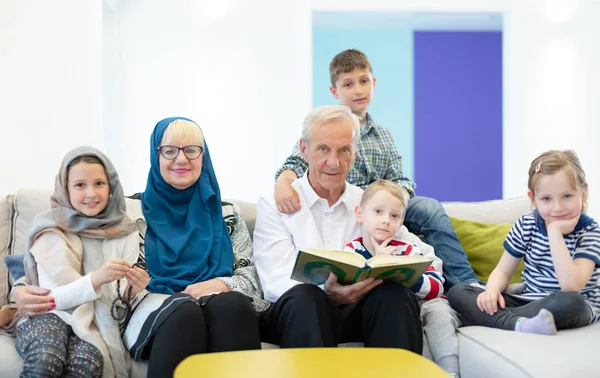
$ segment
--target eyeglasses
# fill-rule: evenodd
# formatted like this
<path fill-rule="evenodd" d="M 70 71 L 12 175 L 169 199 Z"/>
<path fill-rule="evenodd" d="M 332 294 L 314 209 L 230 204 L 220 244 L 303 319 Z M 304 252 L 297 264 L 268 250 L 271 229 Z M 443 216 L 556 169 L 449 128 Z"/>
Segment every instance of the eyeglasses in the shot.
<path fill-rule="evenodd" d="M 193 160 L 199 158 L 203 153 L 204 148 L 202 146 L 194 145 L 190 145 L 182 147 L 171 145 L 164 145 L 157 149 L 164 158 L 168 160 L 172 160 L 176 159 L 181 151 L 182 151 L 188 159 Z"/>

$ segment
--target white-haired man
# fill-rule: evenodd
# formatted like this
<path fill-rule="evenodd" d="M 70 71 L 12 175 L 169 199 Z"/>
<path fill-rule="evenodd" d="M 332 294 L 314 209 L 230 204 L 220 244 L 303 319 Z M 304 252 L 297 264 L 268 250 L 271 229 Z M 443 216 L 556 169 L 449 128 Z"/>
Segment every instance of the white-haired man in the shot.
<path fill-rule="evenodd" d="M 360 130 L 359 119 L 344 105 L 317 107 L 305 118 L 300 145 L 301 154 L 308 163 L 307 173 L 292 184 L 299 194 L 301 209 L 293 214 L 283 214 L 278 211 L 272 194 L 260 198 L 257 205 L 257 217 L 254 234 L 254 260 L 266 298 L 274 303 L 260 314 L 261 341 L 278 344 L 282 347 L 332 347 L 341 342 L 362 341 L 368 347 L 390 347 L 406 349 L 421 354 L 423 345 L 422 328 L 419 316 L 418 300 L 410 290 L 400 285 L 369 279 L 350 285 L 338 285 L 335 275 L 331 274 L 323 288 L 291 280 L 290 276 L 299 250 L 307 248 L 342 249 L 347 241 L 352 240 L 360 234 L 360 225 L 355 221 L 354 210 L 361 200 L 362 189 L 347 183 L 346 178 L 357 152 Z"/>

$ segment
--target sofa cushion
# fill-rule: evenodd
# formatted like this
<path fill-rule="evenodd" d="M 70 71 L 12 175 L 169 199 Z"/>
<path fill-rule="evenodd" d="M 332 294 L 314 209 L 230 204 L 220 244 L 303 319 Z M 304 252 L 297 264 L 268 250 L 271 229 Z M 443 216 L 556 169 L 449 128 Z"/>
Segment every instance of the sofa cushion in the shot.
<path fill-rule="evenodd" d="M 483 281 L 487 281 L 489 276 L 499 261 L 504 251 L 503 243 L 508 233 L 513 225 L 504 223 L 498 224 L 489 224 L 470 221 L 453 217 L 450 217 L 451 222 L 473 269 L 478 278 Z M 523 261 L 521 261 L 517 269 L 511 278 L 509 283 L 521 282 L 521 273 L 523 269 Z"/>
<path fill-rule="evenodd" d="M 459 365 L 461 377 L 472 377 L 501 378 L 509 377 L 514 378 L 530 378 L 531 376 L 520 367 L 514 364 L 511 360 L 500 354 L 481 345 L 477 340 L 464 336 L 458 333 L 459 347 Z"/>
<path fill-rule="evenodd" d="M 510 199 L 502 200 L 494 200 L 479 202 L 446 202 L 442 203 L 448 215 L 452 217 L 484 223 L 493 224 L 503 223 L 514 224 L 519 217 L 533 210 L 530 199 L 526 196 L 521 196 Z"/>
<path fill-rule="evenodd" d="M 251 238 L 253 238 L 253 235 L 256 218 L 256 203 L 244 201 L 233 199 L 223 199 L 224 202 L 228 202 L 233 203 L 238 206 L 241 212 L 242 217 L 246 224 Z"/>
<path fill-rule="evenodd" d="M 7 254 L 14 255 L 24 254 L 27 244 L 27 239 L 35 217 L 39 213 L 50 209 L 50 201 L 51 191 L 38 189 L 20 189 L 16 195 L 13 204 L 14 210 L 11 224 L 12 228 L 11 232 L 12 236 L 11 244 Z"/>
<path fill-rule="evenodd" d="M 10 275 L 10 277 L 13 282 L 17 280 L 25 275 L 24 262 L 24 255 L 9 255 L 4 257 L 4 261 Z"/>
<path fill-rule="evenodd" d="M 600 337 L 600 323 L 585 327 L 559 331 L 557 335 L 550 336 L 529 334 L 483 327 L 467 327 L 459 328 L 459 358 L 461 376 L 468 377 L 600 377 L 600 367 L 597 362 L 598 354 L 598 348 L 593 346 Z"/>
<path fill-rule="evenodd" d="M 125 197 L 126 205 L 126 213 L 129 218 L 136 222 L 138 226 L 142 232 L 142 235 L 145 235 L 147 224 L 146 224 L 142 209 L 141 200 L 133 199 Z"/>
<path fill-rule="evenodd" d="M 0 356 L 2 362 L 0 365 L 0 377 L 19 377 L 22 368 L 23 362 L 15 347 L 15 339 L 12 337 L 0 335 Z"/>

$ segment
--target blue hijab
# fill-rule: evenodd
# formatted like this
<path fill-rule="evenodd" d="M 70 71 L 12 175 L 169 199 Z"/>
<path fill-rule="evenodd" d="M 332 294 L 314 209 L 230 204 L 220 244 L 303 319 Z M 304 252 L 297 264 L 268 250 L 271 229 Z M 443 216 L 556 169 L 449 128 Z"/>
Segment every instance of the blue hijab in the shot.
<path fill-rule="evenodd" d="M 219 187 L 212 164 L 208 147 L 205 140 L 201 175 L 197 182 L 185 190 L 179 190 L 173 187 L 164 180 L 160 172 L 158 148 L 162 140 L 164 132 L 171 123 L 177 119 L 191 121 L 181 117 L 163 119 L 156 126 L 151 136 L 150 147 L 151 166 L 145 191 L 142 195 L 142 209 L 148 225 L 145 240 L 145 255 L 149 273 L 152 278 L 147 288 L 152 293 L 174 294 L 185 290 L 186 286 L 214 278 L 232 275 L 233 253 L 230 236 L 222 214 L 222 205 Z"/>

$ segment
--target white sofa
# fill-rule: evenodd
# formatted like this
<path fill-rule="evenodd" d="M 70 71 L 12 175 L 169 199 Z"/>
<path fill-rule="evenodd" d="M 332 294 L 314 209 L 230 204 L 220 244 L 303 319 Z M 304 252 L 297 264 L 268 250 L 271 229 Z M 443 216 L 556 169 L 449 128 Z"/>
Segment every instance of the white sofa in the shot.
<path fill-rule="evenodd" d="M 460 367 L 462 378 L 498 377 L 600 377 L 600 369 L 595 359 L 600 356 L 600 324 L 580 329 L 561 331 L 555 336 L 541 336 L 524 334 L 481 327 L 463 327 L 458 330 Z M 37 190 L 25 189 L 16 194 L 0 198 L 0 259 L 7 254 L 20 254 L 24 252 L 26 238 L 34 215 L 48 208 L 50 192 Z M 513 199 L 471 203 L 443 203 L 449 215 L 459 218 L 486 223 L 512 223 L 521 215 L 530 211 L 530 202 L 526 196 Z M 23 364 L 15 349 L 13 339 L 0 335 L 0 377 L 17 377 Z M 10 281 L 4 264 L 0 262 L 0 305 L 6 303 L 10 289 Z M 233 200 L 241 208 L 249 229 L 252 234 L 255 221 L 255 207 L 253 203 Z M 135 377 L 145 376 L 147 367 L 146 363 L 135 363 L 131 375 Z M 139 214 L 140 210 L 139 201 L 128 200 L 128 213 Z M 272 348 L 277 346 L 263 343 L 263 348 Z"/>

